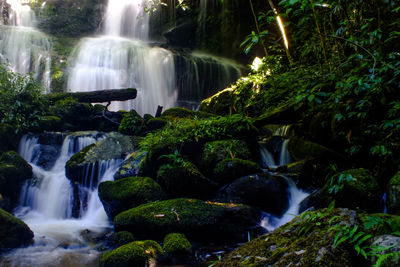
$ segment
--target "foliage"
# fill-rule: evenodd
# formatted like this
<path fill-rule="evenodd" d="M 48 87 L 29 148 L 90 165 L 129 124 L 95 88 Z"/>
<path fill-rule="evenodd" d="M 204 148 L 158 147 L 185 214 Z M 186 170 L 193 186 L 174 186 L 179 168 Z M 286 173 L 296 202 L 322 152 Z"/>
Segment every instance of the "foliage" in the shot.
<path fill-rule="evenodd" d="M 32 77 L 14 73 L 5 66 L 0 66 L 0 115 L 1 123 L 6 123 L 12 125 L 14 128 L 16 133 L 39 126 L 40 119 L 45 115 L 46 107 L 46 102 L 41 93 L 41 86 L 33 80 Z"/>
<path fill-rule="evenodd" d="M 333 246 L 336 247 L 340 245 L 341 243 L 346 242 L 352 244 L 357 253 L 357 254 L 361 254 L 364 258 L 368 258 L 368 250 L 370 248 L 365 242 L 373 236 L 360 230 L 358 225 L 350 226 L 337 224 L 330 228 L 330 230 L 335 230 L 337 233 L 335 237 Z"/>
<path fill-rule="evenodd" d="M 328 191 L 331 195 L 332 194 L 336 195 L 339 191 L 343 189 L 343 188 L 347 182 L 355 181 L 357 179 L 350 174 L 346 174 L 342 173 L 336 178 L 335 176 L 331 177 L 330 183 L 330 187 Z"/>

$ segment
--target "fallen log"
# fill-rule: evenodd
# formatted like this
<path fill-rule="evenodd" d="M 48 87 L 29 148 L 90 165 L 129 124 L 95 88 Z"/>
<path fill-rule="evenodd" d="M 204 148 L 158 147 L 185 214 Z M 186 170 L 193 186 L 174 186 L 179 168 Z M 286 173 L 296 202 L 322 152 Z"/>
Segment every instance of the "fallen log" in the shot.
<path fill-rule="evenodd" d="M 112 89 L 95 91 L 85 92 L 73 92 L 53 93 L 46 95 L 48 99 L 52 102 L 56 102 L 56 101 L 70 97 L 75 99 L 79 102 L 90 103 L 98 103 L 116 101 L 125 101 L 135 99 L 137 95 L 137 90 L 134 88 L 128 88 L 124 89 Z"/>

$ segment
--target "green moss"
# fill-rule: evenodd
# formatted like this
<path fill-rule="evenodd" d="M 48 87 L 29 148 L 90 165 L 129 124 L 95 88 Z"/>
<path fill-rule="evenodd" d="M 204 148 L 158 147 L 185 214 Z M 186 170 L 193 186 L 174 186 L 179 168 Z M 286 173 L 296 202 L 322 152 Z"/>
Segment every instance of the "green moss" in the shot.
<path fill-rule="evenodd" d="M 183 161 L 181 162 L 177 162 L 175 163 L 162 165 L 159 169 L 157 173 L 157 181 L 168 194 L 171 197 L 190 197 L 205 198 L 213 194 L 215 190 L 214 184 L 203 175 L 194 164 L 188 161 Z"/>
<path fill-rule="evenodd" d="M 59 129 L 61 125 L 61 118 L 60 118 L 56 116 L 45 116 L 40 119 L 38 128 L 42 131 L 49 131 Z"/>
<path fill-rule="evenodd" d="M 16 167 L 16 168 L 18 172 L 16 176 L 12 178 L 18 181 L 23 181 L 32 177 L 33 173 L 32 172 L 32 168 L 17 152 L 13 151 L 3 153 L 0 157 L 0 162 L 4 163 L 11 164 Z"/>
<path fill-rule="evenodd" d="M 200 105 L 200 111 L 207 112 L 215 114 L 231 114 L 233 110 L 234 99 L 234 95 L 233 92 L 235 88 L 227 88 L 208 98 L 203 100 Z"/>
<path fill-rule="evenodd" d="M 146 240 L 142 241 L 135 241 L 122 246 L 114 250 L 105 253 L 101 256 L 100 263 L 100 267 L 127 267 L 138 266 L 136 267 L 146 266 L 149 259 L 156 258 L 163 254 L 163 250 L 157 242 L 150 240 Z"/>
<path fill-rule="evenodd" d="M 153 179 L 146 177 L 128 177 L 114 181 L 107 181 L 99 184 L 98 190 L 100 199 L 109 217 L 112 218 L 119 213 L 142 204 L 153 201 L 164 199 L 164 193 L 161 188 Z"/>
<path fill-rule="evenodd" d="M 3 250 L 11 249 L 31 243 L 33 238 L 33 233 L 26 224 L 22 221 L 16 218 L 9 213 L 1 209 L 0 210 L 0 252 Z"/>
<path fill-rule="evenodd" d="M 148 120 L 146 124 L 146 129 L 149 131 L 155 131 L 162 128 L 167 125 L 167 120 L 166 120 L 162 118 L 152 118 Z"/>
<path fill-rule="evenodd" d="M 177 254 L 182 254 L 189 253 L 191 249 L 191 244 L 188 240 L 185 235 L 178 233 L 171 233 L 167 235 L 166 235 L 163 242 L 163 248 L 165 253 L 172 254 L 172 255 Z"/>
<path fill-rule="evenodd" d="M 241 246 L 224 258 L 222 262 L 215 264 L 219 267 L 226 266 L 248 267 L 246 266 L 304 266 L 362 266 L 365 264 L 361 256 L 356 258 L 356 252 L 344 244 L 335 248 L 333 246 L 336 234 L 335 230 L 331 230 L 332 225 L 340 224 L 353 226 L 358 224 L 358 219 L 355 212 L 343 209 L 338 209 L 328 210 L 326 209 L 308 213 L 307 216 L 297 217 L 287 224 L 279 228 L 267 235 L 261 236 L 252 241 Z"/>
<path fill-rule="evenodd" d="M 224 140 L 209 142 L 204 145 L 201 161 L 201 166 L 207 169 L 211 172 L 213 168 L 218 162 L 223 160 L 227 158 L 239 158 L 248 160 L 252 158 L 250 151 L 247 146 L 245 142 L 241 140 L 231 139 L 227 139 L 229 140 Z"/>
<path fill-rule="evenodd" d="M 221 161 L 217 164 L 213 172 L 212 179 L 220 183 L 225 184 L 233 181 L 239 178 L 247 175 L 254 174 L 262 172 L 262 170 L 258 164 L 254 162 L 248 160 L 244 160 L 237 158 L 229 158 Z"/>
<path fill-rule="evenodd" d="M 85 164 L 85 159 L 87 152 L 91 150 L 94 146 L 95 148 L 95 144 L 92 144 L 85 147 L 81 150 L 73 155 L 67 162 L 66 165 L 66 169 L 72 168 L 76 168 L 76 166 L 80 165 Z"/>
<path fill-rule="evenodd" d="M 94 112 L 94 108 L 92 105 L 85 103 L 81 103 L 71 97 L 67 97 L 56 101 L 53 105 L 49 107 L 49 115 L 54 116 L 61 118 L 63 125 L 65 129 L 70 129 L 74 130 L 79 129 L 79 130 L 92 128 Z M 79 113 L 79 116 L 75 115 Z M 59 94 L 63 95 L 62 93 Z"/>
<path fill-rule="evenodd" d="M 144 120 L 143 119 L 135 110 L 131 110 L 130 112 L 124 114 L 124 116 L 122 120 L 118 129 L 118 131 L 124 134 L 131 135 L 139 135 L 143 129 L 144 124 Z"/>
<path fill-rule="evenodd" d="M 162 113 L 162 117 L 181 118 L 207 118 L 212 116 L 214 115 L 205 112 L 199 111 L 193 111 L 186 108 L 176 107 L 175 108 L 171 108 Z"/>
<path fill-rule="evenodd" d="M 145 204 L 121 213 L 114 218 L 114 226 L 117 231 L 124 230 L 132 232 L 136 236 L 151 236 L 155 238 L 160 238 L 171 232 L 179 232 L 198 240 L 209 240 L 220 241 L 219 237 L 228 240 L 237 238 L 245 233 L 247 237 L 247 230 L 259 222 L 259 212 L 247 206 L 222 203 L 206 202 L 201 200 L 180 198 Z"/>
<path fill-rule="evenodd" d="M 112 247 L 119 247 L 134 241 L 134 237 L 132 234 L 132 233 L 125 231 L 122 231 L 114 233 L 108 238 L 107 243 L 108 245 Z"/>
<path fill-rule="evenodd" d="M 306 141 L 296 138 L 291 138 L 289 142 L 288 149 L 291 157 L 296 161 L 300 161 L 307 158 L 328 158 L 333 160 L 342 158 L 343 157 L 334 151 L 323 146 L 312 142 Z"/>

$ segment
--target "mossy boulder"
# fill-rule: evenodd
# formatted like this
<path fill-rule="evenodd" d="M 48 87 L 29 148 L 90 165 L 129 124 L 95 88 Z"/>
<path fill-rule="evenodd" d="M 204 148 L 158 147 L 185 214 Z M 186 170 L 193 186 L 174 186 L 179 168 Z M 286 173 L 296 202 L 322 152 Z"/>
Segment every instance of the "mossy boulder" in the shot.
<path fill-rule="evenodd" d="M 127 159 L 123 162 L 121 166 L 114 175 L 114 179 L 117 180 L 122 178 L 134 176 L 138 176 L 140 172 L 141 164 L 142 161 L 147 153 L 139 150 L 130 154 Z"/>
<path fill-rule="evenodd" d="M 182 197 L 192 197 L 204 199 L 214 194 L 217 189 L 215 183 L 205 177 L 198 169 L 194 164 L 185 160 L 180 161 L 182 162 L 174 162 L 169 164 L 165 164 L 160 167 L 157 173 L 157 181 L 165 191 L 171 198 Z"/>
<path fill-rule="evenodd" d="M 257 118 L 255 119 L 254 124 L 256 127 L 261 127 L 270 124 L 289 124 L 296 123 L 300 118 L 300 116 L 301 112 L 295 108 L 295 104 L 291 101 L 287 101 L 289 102 L 283 103 L 275 108 L 269 110 Z"/>
<path fill-rule="evenodd" d="M 136 236 L 149 236 L 152 238 L 162 239 L 167 233 L 176 232 L 184 234 L 192 240 L 207 241 L 211 241 L 225 243 L 229 240 L 246 240 L 248 231 L 257 226 L 260 221 L 261 215 L 259 211 L 253 208 L 243 205 L 224 203 L 209 202 L 193 199 L 180 198 L 145 204 L 121 213 L 114 218 L 114 226 L 117 231 L 125 230 L 131 232 Z"/>
<path fill-rule="evenodd" d="M 361 255 L 357 257 L 357 253 L 349 243 L 345 242 L 336 247 L 333 244 L 338 230 L 330 230 L 335 226 L 352 228 L 359 225 L 359 220 L 355 211 L 344 209 L 335 209 L 329 210 L 325 209 L 312 212 L 297 217 L 287 224 L 266 235 L 261 236 L 243 245 L 236 249 L 228 255 L 220 262 L 215 265 L 219 267 L 278 266 L 300 266 L 304 267 L 315 266 L 355 266 L 367 266 L 367 263 Z"/>
<path fill-rule="evenodd" d="M 33 233 L 25 223 L 4 210 L 0 209 L 0 252 L 7 250 L 12 249 L 32 243 L 34 235 Z"/>
<path fill-rule="evenodd" d="M 162 255 L 163 251 L 160 245 L 156 242 L 152 240 L 146 240 L 142 241 L 136 241 L 129 243 L 111 251 L 106 252 L 101 256 L 100 261 L 100 266 L 103 267 L 143 267 L 148 266 L 149 259 L 156 259 Z"/>
<path fill-rule="evenodd" d="M 129 111 L 131 112 L 125 113 L 118 129 L 120 133 L 128 135 L 139 135 L 142 131 L 144 127 L 144 119 L 134 110 Z"/>
<path fill-rule="evenodd" d="M 276 176 L 265 173 L 261 174 L 251 175 L 237 179 L 237 180 L 223 188 L 218 195 L 218 201 L 236 203 L 240 203 L 260 208 L 261 209 L 266 212 L 278 215 L 282 215 L 288 207 L 288 201 L 289 201 L 287 192 L 288 184 L 284 178 L 280 176 Z"/>
<path fill-rule="evenodd" d="M 173 153 L 176 149 L 183 155 L 193 160 L 197 158 L 202 147 L 207 142 L 230 138 L 237 139 L 248 139 L 255 138 L 257 131 L 252 124 L 250 119 L 237 115 L 224 117 L 216 116 L 204 119 L 181 119 L 176 123 L 170 123 L 163 128 L 150 135 L 144 137 L 140 144 L 141 149 L 148 152 L 142 162 L 141 166 L 142 176 L 147 176 L 154 177 L 159 166 L 163 163 L 159 156 Z"/>
<path fill-rule="evenodd" d="M 79 152 L 73 155 L 66 164 L 66 176 L 74 182 L 77 182 L 83 185 L 88 186 L 85 182 L 86 174 L 89 168 L 93 175 L 93 180 L 96 184 L 99 177 L 98 176 L 98 169 L 101 161 L 104 161 L 114 159 L 121 159 L 134 150 L 134 145 L 131 137 L 116 132 L 112 132 L 108 134 L 106 138 L 86 147 Z"/>
<path fill-rule="evenodd" d="M 250 160 L 252 157 L 250 150 L 247 145 L 243 140 L 231 139 L 221 140 L 209 142 L 205 143 L 204 146 L 201 158 L 200 165 L 203 169 L 208 170 L 211 174 L 213 169 L 217 164 L 219 162 L 227 158 L 238 158 L 248 160 Z"/>
<path fill-rule="evenodd" d="M 168 109 L 162 113 L 162 117 L 181 118 L 207 118 L 212 116 L 214 115 L 205 112 L 199 111 L 193 111 L 186 108 L 179 107 L 176 107 Z"/>
<path fill-rule="evenodd" d="M 201 102 L 199 110 L 205 112 L 222 115 L 226 115 L 232 113 L 233 109 L 234 101 L 234 96 L 235 88 L 227 88 L 225 89 L 206 99 L 205 99 Z"/>
<path fill-rule="evenodd" d="M 69 97 L 56 101 L 53 105 L 49 107 L 49 116 L 54 116 L 60 118 L 62 126 L 60 130 L 90 130 L 93 128 L 93 124 L 95 112 L 94 108 L 92 105 L 85 103 L 81 103 L 71 97 Z"/>
<path fill-rule="evenodd" d="M 192 245 L 186 237 L 186 236 L 180 233 L 171 233 L 167 235 L 166 235 L 163 241 L 163 249 L 167 256 L 168 260 L 174 264 L 176 264 L 183 263 L 187 261 L 192 251 L 191 250 Z"/>
<path fill-rule="evenodd" d="M 323 188 L 307 197 L 300 205 L 302 211 L 310 207 L 319 208 L 327 207 L 334 199 L 336 207 L 350 208 L 353 209 L 359 208 L 369 212 L 376 212 L 380 210 L 379 203 L 379 187 L 377 181 L 369 171 L 365 169 L 353 169 L 349 170 L 343 171 L 335 175 L 329 180 L 326 183 Z"/>
<path fill-rule="evenodd" d="M 146 177 L 128 177 L 114 181 L 108 181 L 100 183 L 98 189 L 100 199 L 109 218 L 113 219 L 118 213 L 140 205 L 149 202 L 160 200 L 164 199 L 164 193 L 161 188 L 153 179 Z"/>
<path fill-rule="evenodd" d="M 146 123 L 146 130 L 151 132 L 162 128 L 169 122 L 166 119 L 162 118 L 150 118 Z"/>
<path fill-rule="evenodd" d="M 235 158 L 228 158 L 219 162 L 216 166 L 213 171 L 212 179 L 220 184 L 224 184 L 232 182 L 238 178 L 252 174 L 260 173 L 263 171 L 258 164 L 252 161 Z"/>
<path fill-rule="evenodd" d="M 289 140 L 288 149 L 290 155 L 295 161 L 299 161 L 308 158 L 326 159 L 337 160 L 343 160 L 343 157 L 341 155 L 334 151 L 321 145 L 308 141 L 303 140 L 298 138 L 292 138 Z"/>
<path fill-rule="evenodd" d="M 118 232 L 111 234 L 107 240 L 107 245 L 113 248 L 116 248 L 132 242 L 134 241 L 134 237 L 132 233 L 125 231 L 122 231 Z"/>
<path fill-rule="evenodd" d="M 395 214 L 400 215 L 400 172 L 397 172 L 389 181 L 387 187 L 387 204 L 388 212 L 391 213 Z"/>
<path fill-rule="evenodd" d="M 400 237 L 395 235 L 383 235 L 373 238 L 375 239 L 371 245 L 371 247 L 375 247 L 380 249 L 380 251 L 376 253 L 378 254 L 385 255 L 389 256 L 379 264 L 377 264 L 377 258 L 376 256 L 372 257 L 372 262 L 373 266 L 385 266 L 383 267 L 399 266 L 400 264 L 400 255 L 399 257 L 400 249 Z M 393 254 L 390 257 L 389 254 Z"/>
<path fill-rule="evenodd" d="M 59 129 L 61 129 L 62 123 L 62 121 L 60 117 L 54 116 L 43 116 L 39 121 L 39 123 L 38 130 L 43 131 L 53 131 Z"/>
<path fill-rule="evenodd" d="M 2 207 L 9 211 L 16 205 L 19 199 L 20 194 L 23 183 L 28 179 L 32 178 L 33 174 L 32 172 L 32 168 L 19 154 L 13 151 L 9 151 L 1 154 L 0 159 L 0 194 L 2 194 L 4 202 Z"/>

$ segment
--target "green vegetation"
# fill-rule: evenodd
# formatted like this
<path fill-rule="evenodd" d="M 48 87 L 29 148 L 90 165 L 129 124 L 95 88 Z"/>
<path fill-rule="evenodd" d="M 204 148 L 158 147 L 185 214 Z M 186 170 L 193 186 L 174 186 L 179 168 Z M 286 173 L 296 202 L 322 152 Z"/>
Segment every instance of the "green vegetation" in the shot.
<path fill-rule="evenodd" d="M 27 245 L 33 242 L 33 233 L 25 223 L 4 210 L 0 209 L 0 252 L 11 249 L 16 248 L 23 245 Z"/>
<path fill-rule="evenodd" d="M 191 244 L 188 240 L 185 235 L 178 233 L 171 233 L 167 235 L 166 235 L 163 242 L 163 248 L 165 252 L 165 253 L 172 254 L 184 254 L 190 252 L 191 248 Z"/>

